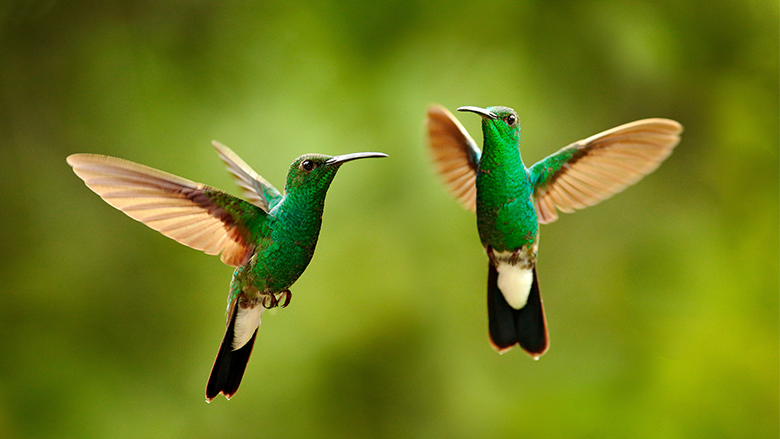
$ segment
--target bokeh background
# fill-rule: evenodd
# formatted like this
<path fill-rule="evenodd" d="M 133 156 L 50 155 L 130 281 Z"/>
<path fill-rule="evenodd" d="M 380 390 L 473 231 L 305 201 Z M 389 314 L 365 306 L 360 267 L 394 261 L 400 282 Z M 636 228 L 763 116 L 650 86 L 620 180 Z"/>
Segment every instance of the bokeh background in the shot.
<path fill-rule="evenodd" d="M 595 2 L 479 1 L 301 1 L 295 2 L 101 1 L 7 1 L 0 6 L 0 182 L 4 199 L 0 214 L 0 438 L 244 437 L 291 438 L 367 437 L 466 438 L 524 437 L 778 438 L 778 242 L 778 79 L 778 1 L 604 0 Z M 431 102 L 448 107 L 506 105 L 518 110 L 523 128 L 522 152 L 528 165 L 571 142 L 635 119 L 660 116 L 679 120 L 685 127 L 682 143 L 661 169 L 612 199 L 543 227 L 538 270 L 550 328 L 551 350 L 537 362 L 518 349 L 499 357 L 488 345 L 485 298 L 486 261 L 477 236 L 474 216 L 451 198 L 432 171 L 423 136 L 424 112 Z M 215 258 L 179 245 L 114 210 L 87 189 L 64 162 L 68 153 L 93 152 L 122 157 L 238 193 L 209 143 L 214 138 L 231 147 L 265 177 L 281 188 L 289 162 L 302 153 L 388 152 L 390 158 L 344 165 L 330 189 L 319 246 L 309 269 L 294 286 L 291 307 L 266 314 L 241 389 L 231 401 L 204 402 L 205 383 L 224 330 L 224 312 L 231 269 Z M 468 130 L 481 142 L 478 116 L 457 114 Z"/>

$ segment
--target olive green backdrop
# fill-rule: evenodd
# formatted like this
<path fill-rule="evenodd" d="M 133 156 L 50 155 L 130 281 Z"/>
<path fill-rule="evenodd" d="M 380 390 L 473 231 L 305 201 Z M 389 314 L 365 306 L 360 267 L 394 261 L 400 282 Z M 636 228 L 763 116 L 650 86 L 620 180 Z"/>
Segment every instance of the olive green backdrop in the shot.
<path fill-rule="evenodd" d="M 593 2 L 481 1 L 323 1 L 277 2 L 131 1 L 6 1 L 0 8 L 0 181 L 3 197 L 0 215 L 0 438 L 266 437 L 488 438 L 509 437 L 778 438 L 778 40 L 779 7 L 777 1 L 607 0 Z M 517 349 L 499 357 L 488 344 L 485 301 L 486 261 L 477 236 L 474 216 L 451 198 L 432 171 L 423 138 L 424 109 L 433 102 L 447 107 L 505 105 L 517 109 L 522 123 L 522 149 L 527 165 L 571 142 L 635 119 L 660 116 L 679 120 L 685 127 L 682 143 L 658 171 L 612 199 L 542 227 L 538 271 L 550 328 L 551 348 L 538 362 Z M 291 306 L 266 314 L 241 388 L 232 401 L 204 402 L 205 383 L 224 330 L 224 312 L 231 269 L 215 258 L 181 246 L 114 210 L 87 189 L 64 162 L 68 153 L 93 152 L 122 157 L 238 193 L 209 143 L 213 138 L 225 143 L 279 188 L 289 165 L 298 154 L 382 151 L 390 158 L 346 164 L 330 188 L 319 246 L 309 269 L 294 286 Z M 481 142 L 478 116 L 457 114 L 469 131 Z"/>

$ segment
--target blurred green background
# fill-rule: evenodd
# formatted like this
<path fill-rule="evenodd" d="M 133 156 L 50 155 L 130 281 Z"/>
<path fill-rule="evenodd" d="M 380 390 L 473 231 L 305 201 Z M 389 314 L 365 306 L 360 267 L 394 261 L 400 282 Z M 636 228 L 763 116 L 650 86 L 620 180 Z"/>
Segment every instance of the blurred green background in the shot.
<path fill-rule="evenodd" d="M 778 266 L 778 79 L 778 1 L 604 0 L 593 2 L 493 1 L 322 1 L 278 2 L 130 1 L 86 2 L 48 0 L 5 2 L 0 8 L 0 134 L 3 138 L 0 290 L 0 438 L 269 437 L 487 438 L 508 437 L 778 438 Z M 430 166 L 423 135 L 424 112 L 431 102 L 449 107 L 504 105 L 517 109 L 523 128 L 522 152 L 528 165 L 571 142 L 635 119 L 660 116 L 676 119 L 685 126 L 682 143 L 660 170 L 611 200 L 543 226 L 538 269 L 550 330 L 551 350 L 537 362 L 518 349 L 499 357 L 488 344 L 485 301 L 486 261 L 477 236 L 474 216 L 449 196 Z M 230 401 L 203 402 L 206 380 L 224 330 L 224 310 L 231 270 L 216 258 L 181 246 L 114 210 L 86 188 L 65 163 L 68 153 L 93 152 L 122 157 L 238 193 L 209 143 L 213 138 L 225 143 L 279 188 L 290 162 L 301 153 L 387 152 L 391 158 L 345 165 L 330 188 L 317 255 L 295 287 L 291 307 L 266 314 L 240 392 Z M 481 142 L 478 116 L 457 114 L 469 131 Z"/>

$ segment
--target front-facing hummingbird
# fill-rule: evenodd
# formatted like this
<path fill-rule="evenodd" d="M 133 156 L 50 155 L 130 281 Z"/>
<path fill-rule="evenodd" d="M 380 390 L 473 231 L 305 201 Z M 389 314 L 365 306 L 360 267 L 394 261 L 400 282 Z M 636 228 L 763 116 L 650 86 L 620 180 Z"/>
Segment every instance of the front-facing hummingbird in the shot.
<path fill-rule="evenodd" d="M 237 198 L 217 189 L 119 158 L 89 154 L 73 154 L 66 161 L 87 186 L 115 208 L 180 243 L 212 255 L 221 253 L 221 261 L 235 267 L 229 291 L 226 330 L 207 384 L 205 400 L 210 401 L 222 392 L 229 400 L 237 391 L 251 353 L 263 311 L 277 306 L 286 307 L 291 298 L 290 287 L 301 275 L 312 258 L 319 235 L 326 193 L 339 167 L 347 161 L 372 157 L 387 157 L 382 153 L 368 152 L 334 156 L 311 154 L 299 156 L 289 168 L 283 195 L 255 172 L 241 159 L 224 145 L 213 142 L 214 147 L 233 175 L 249 201 Z"/>
<path fill-rule="evenodd" d="M 682 127 L 676 121 L 658 118 L 641 120 L 622 125 L 571 144 L 526 169 L 519 150 L 520 129 L 518 116 L 513 109 L 501 106 L 485 108 L 466 106 L 457 110 L 476 113 L 482 117 L 483 147 L 482 152 L 460 123 L 443 107 L 434 104 L 427 111 L 427 128 L 429 144 L 437 169 L 451 190 L 464 206 L 476 212 L 479 236 L 489 258 L 488 287 L 488 310 L 489 332 L 492 345 L 500 353 L 519 345 L 537 360 L 549 347 L 547 327 L 535 269 L 539 237 L 539 225 L 555 221 L 558 217 L 556 209 L 567 213 L 593 205 L 621 191 L 654 170 L 667 158 L 678 143 Z"/>

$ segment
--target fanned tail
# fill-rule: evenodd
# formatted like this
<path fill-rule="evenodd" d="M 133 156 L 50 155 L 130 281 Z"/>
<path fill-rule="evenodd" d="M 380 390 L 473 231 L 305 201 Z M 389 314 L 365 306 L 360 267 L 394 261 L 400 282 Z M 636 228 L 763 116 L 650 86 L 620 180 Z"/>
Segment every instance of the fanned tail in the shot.
<path fill-rule="evenodd" d="M 545 353 L 549 346 L 549 340 L 543 306 L 538 285 L 535 266 L 533 270 L 533 279 L 526 304 L 518 310 L 511 307 L 506 300 L 498 285 L 498 272 L 492 262 L 489 266 L 488 283 L 488 304 L 489 332 L 492 345 L 499 353 L 503 353 L 518 344 L 527 352 L 536 359 Z"/>

